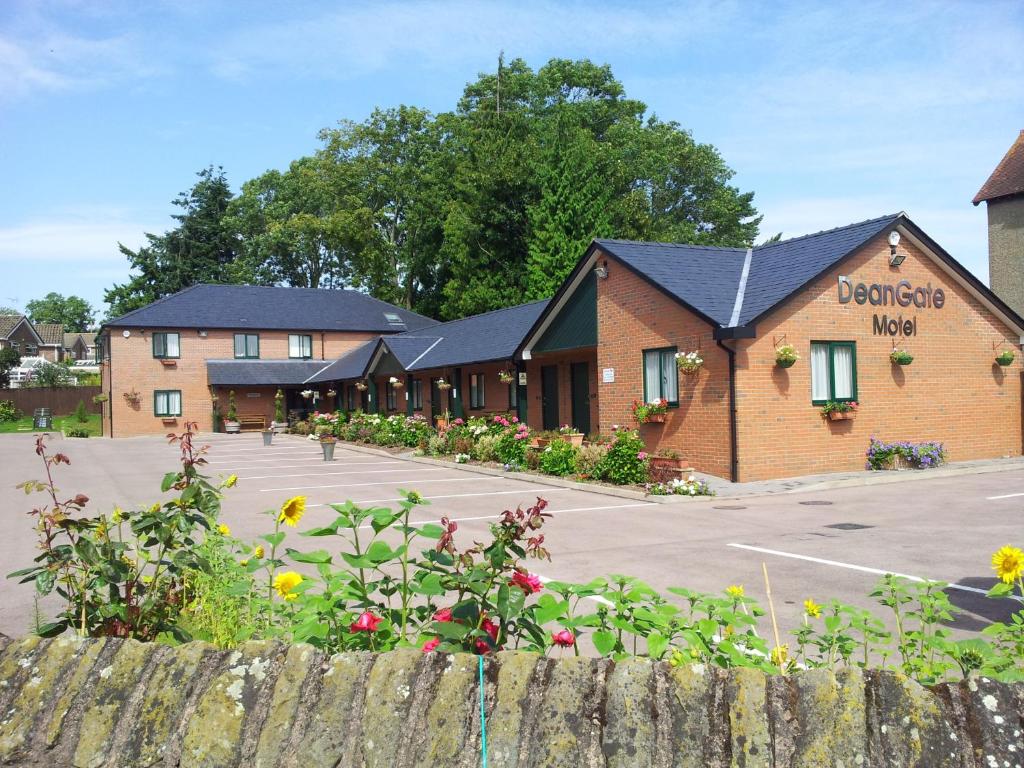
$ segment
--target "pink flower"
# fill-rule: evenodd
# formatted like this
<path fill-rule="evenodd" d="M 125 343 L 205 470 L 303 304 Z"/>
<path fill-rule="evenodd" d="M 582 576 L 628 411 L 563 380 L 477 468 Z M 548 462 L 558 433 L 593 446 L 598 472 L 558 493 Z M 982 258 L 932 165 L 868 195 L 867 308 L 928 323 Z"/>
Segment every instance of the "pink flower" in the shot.
<path fill-rule="evenodd" d="M 552 640 L 554 644 L 563 647 L 572 647 L 575 643 L 575 638 L 574 633 L 567 629 L 564 629 L 556 633 L 552 633 Z"/>
<path fill-rule="evenodd" d="M 464 424 L 464 420 L 461 418 L 456 418 L 453 422 L 454 425 L 460 425 Z"/>
<path fill-rule="evenodd" d="M 362 631 L 373 632 L 377 630 L 378 626 L 383 619 L 367 611 L 361 614 L 354 623 L 350 624 L 350 631 L 354 633 Z"/>
<path fill-rule="evenodd" d="M 430 640 L 427 640 L 422 647 L 422 652 L 427 653 L 434 651 L 440 643 L 440 639 L 436 637 Z"/>
<path fill-rule="evenodd" d="M 514 423 L 518 424 L 519 422 L 518 416 L 513 416 L 511 420 L 512 423 Z"/>
<path fill-rule="evenodd" d="M 543 585 L 540 579 L 536 575 L 522 572 L 517 570 L 513 575 L 509 585 L 519 587 L 527 594 L 531 594 L 539 592 L 543 589 Z"/>
<path fill-rule="evenodd" d="M 440 609 L 434 613 L 432 619 L 437 622 L 444 623 L 448 623 L 453 621 L 452 609 L 447 607 Z"/>
<path fill-rule="evenodd" d="M 526 438 L 526 434 L 521 432 L 515 434 L 514 437 L 515 440 L 521 440 Z"/>
<path fill-rule="evenodd" d="M 638 452 L 637 457 L 638 460 L 642 461 L 646 460 L 647 456 L 647 452 Z"/>
<path fill-rule="evenodd" d="M 482 622 L 481 627 L 490 637 L 493 643 L 497 642 L 498 633 L 499 629 L 497 625 L 488 618 L 484 618 Z M 476 640 L 475 647 L 478 653 L 483 654 L 489 653 L 492 649 L 491 645 L 481 638 Z M 495 648 L 497 651 L 501 648 Z"/>

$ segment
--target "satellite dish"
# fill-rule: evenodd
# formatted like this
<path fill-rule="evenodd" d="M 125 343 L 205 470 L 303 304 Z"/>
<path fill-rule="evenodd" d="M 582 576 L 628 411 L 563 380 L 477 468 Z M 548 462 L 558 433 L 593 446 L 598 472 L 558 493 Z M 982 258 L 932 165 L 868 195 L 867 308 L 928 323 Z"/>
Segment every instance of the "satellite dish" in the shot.
<path fill-rule="evenodd" d="M 130 330 L 125 329 L 122 334 L 124 338 L 128 338 L 131 334 Z"/>

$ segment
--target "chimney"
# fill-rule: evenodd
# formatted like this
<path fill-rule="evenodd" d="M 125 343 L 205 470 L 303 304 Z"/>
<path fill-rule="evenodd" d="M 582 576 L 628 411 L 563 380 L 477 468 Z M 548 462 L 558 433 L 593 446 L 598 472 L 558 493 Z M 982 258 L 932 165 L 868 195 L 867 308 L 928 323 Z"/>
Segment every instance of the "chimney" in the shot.
<path fill-rule="evenodd" d="M 973 199 L 974 206 L 986 201 L 988 218 L 989 262 L 989 280 L 991 289 L 1009 306 L 1020 315 L 1024 315 L 1024 129 Z"/>

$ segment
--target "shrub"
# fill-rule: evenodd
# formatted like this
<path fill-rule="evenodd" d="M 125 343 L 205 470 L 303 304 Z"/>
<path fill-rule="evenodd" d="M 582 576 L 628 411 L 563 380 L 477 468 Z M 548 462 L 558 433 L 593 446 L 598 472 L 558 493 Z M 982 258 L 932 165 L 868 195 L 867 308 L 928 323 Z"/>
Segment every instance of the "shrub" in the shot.
<path fill-rule="evenodd" d="M 529 440 L 529 428 L 524 424 L 503 428 L 499 438 L 495 450 L 496 459 L 506 465 L 517 466 L 524 464 Z"/>
<path fill-rule="evenodd" d="M 474 455 L 479 461 L 486 462 L 494 461 L 496 458 L 497 445 L 500 438 L 499 434 L 485 434 L 477 438 L 474 450 Z"/>
<path fill-rule="evenodd" d="M 539 470 L 540 464 L 541 451 L 530 447 L 525 454 L 524 460 L 526 468 L 532 470 Z"/>
<path fill-rule="evenodd" d="M 581 477 L 589 478 L 598 476 L 598 467 L 604 459 L 608 451 L 608 445 L 595 443 L 591 443 L 580 448 L 576 459 L 577 471 Z"/>
<path fill-rule="evenodd" d="M 83 424 L 89 422 L 89 415 L 84 401 L 80 400 L 73 413 L 73 416 L 77 422 Z"/>
<path fill-rule="evenodd" d="M 235 394 L 234 390 L 229 390 L 228 402 L 229 404 L 226 416 L 226 420 L 230 422 L 237 422 L 237 412 L 235 400 Z"/>
<path fill-rule="evenodd" d="M 311 428 L 309 423 L 304 421 L 299 421 L 290 427 L 289 431 L 293 434 L 304 436 L 310 435 Z"/>
<path fill-rule="evenodd" d="M 19 420 L 22 416 L 22 412 L 14 406 L 13 401 L 7 400 L 0 400 L 0 423 L 5 422 L 13 422 Z"/>
<path fill-rule="evenodd" d="M 940 443 L 932 441 L 917 443 L 906 442 L 884 443 L 871 436 L 867 457 L 866 469 L 875 470 L 888 468 L 895 460 L 900 459 L 906 462 L 910 467 L 922 469 L 936 466 L 942 463 L 946 457 L 944 446 Z"/>
<path fill-rule="evenodd" d="M 442 435 L 435 434 L 427 439 L 427 452 L 431 455 L 444 455 L 447 447 L 447 442 Z"/>
<path fill-rule="evenodd" d="M 286 423 L 285 406 L 285 397 L 282 390 L 278 389 L 275 394 L 274 400 L 275 406 L 274 405 L 275 411 L 274 421 L 281 424 Z"/>
<path fill-rule="evenodd" d="M 90 431 L 86 428 L 74 427 L 64 429 L 64 437 L 75 438 L 90 438 Z"/>
<path fill-rule="evenodd" d="M 539 452 L 539 468 L 543 473 L 560 476 L 575 474 L 577 470 L 577 449 L 565 440 L 555 440 Z"/>
<path fill-rule="evenodd" d="M 649 474 L 644 442 L 636 431 L 619 431 L 610 446 L 605 456 L 599 465 L 597 473 L 600 478 L 616 485 L 641 485 L 647 483 Z"/>

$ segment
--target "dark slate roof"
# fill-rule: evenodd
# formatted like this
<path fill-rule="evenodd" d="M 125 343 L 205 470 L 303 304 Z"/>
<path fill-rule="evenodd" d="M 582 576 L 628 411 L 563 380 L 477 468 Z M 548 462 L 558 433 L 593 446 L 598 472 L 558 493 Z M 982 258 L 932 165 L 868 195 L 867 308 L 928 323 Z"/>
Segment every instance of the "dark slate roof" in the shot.
<path fill-rule="evenodd" d="M 388 347 L 409 371 L 415 371 L 493 361 L 512 359 L 519 345 L 548 304 L 548 300 L 542 300 L 435 325 L 425 332 L 383 337 L 381 343 Z"/>
<path fill-rule="evenodd" d="M 747 249 L 611 240 L 596 240 L 598 246 L 714 324 L 723 327 L 748 324 L 778 304 L 872 238 L 889 229 L 900 220 L 902 214 L 893 214 L 863 222 L 753 248 L 739 316 L 736 323 L 731 323 Z"/>
<path fill-rule="evenodd" d="M 379 339 L 373 339 L 351 350 L 343 356 L 311 375 L 304 383 L 315 383 L 363 378 L 365 369 L 378 345 Z"/>
<path fill-rule="evenodd" d="M 263 329 L 271 330 L 356 331 L 395 333 L 426 328 L 437 324 L 433 320 L 374 298 L 358 291 L 345 289 L 322 289 L 200 284 L 191 287 L 106 323 L 110 327 Z M 397 315 L 401 322 L 397 324 L 387 318 L 386 314 Z"/>
<path fill-rule="evenodd" d="M 973 200 L 973 204 L 977 206 L 980 202 L 1011 195 L 1024 194 L 1024 130 L 1022 130 L 1014 143 L 981 188 Z"/>
<path fill-rule="evenodd" d="M 322 360 L 230 360 L 207 360 L 208 384 L 218 386 L 279 386 L 304 384 L 309 378 L 326 367 L 329 362 Z"/>

